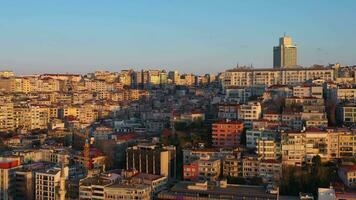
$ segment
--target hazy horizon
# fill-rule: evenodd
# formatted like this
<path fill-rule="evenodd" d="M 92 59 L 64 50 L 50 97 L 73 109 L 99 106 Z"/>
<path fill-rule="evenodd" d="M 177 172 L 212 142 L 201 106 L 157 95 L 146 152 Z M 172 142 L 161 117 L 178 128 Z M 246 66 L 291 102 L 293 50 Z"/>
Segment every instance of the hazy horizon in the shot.
<path fill-rule="evenodd" d="M 80 0 L 73 2 L 36 0 L 32 1 L 16 1 L 0 2 L 0 25 L 1 29 L 0 46 L 0 70 L 12 70 L 18 74 L 51 73 L 86 73 L 98 70 L 119 71 L 123 69 L 156 69 L 177 70 L 181 72 L 201 74 L 219 72 L 235 67 L 237 63 L 241 65 L 252 65 L 257 68 L 272 67 L 272 47 L 278 44 L 278 39 L 285 33 L 293 38 L 298 47 L 298 64 L 302 66 L 317 64 L 340 63 L 344 65 L 356 65 L 356 40 L 352 39 L 356 33 L 356 1 L 346 0 L 339 2 L 327 2 L 320 0 L 311 1 L 305 0 L 295 2 L 278 0 L 272 1 L 255 0 L 251 1 L 206 1 L 199 0 L 186 3 L 182 1 L 109 1 L 91 2 Z"/>

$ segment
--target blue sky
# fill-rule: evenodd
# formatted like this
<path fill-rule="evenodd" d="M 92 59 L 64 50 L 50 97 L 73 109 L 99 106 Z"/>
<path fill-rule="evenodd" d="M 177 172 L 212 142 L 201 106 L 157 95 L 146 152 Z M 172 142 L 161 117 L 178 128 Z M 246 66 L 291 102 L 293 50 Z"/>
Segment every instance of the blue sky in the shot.
<path fill-rule="evenodd" d="M 272 67 L 272 47 L 278 43 L 278 38 L 285 33 L 293 38 L 298 47 L 298 63 L 305 66 L 317 63 L 324 64 L 339 62 L 343 64 L 356 64 L 356 1 L 352 0 L 329 1 L 321 0 L 301 0 L 297 1 L 277 0 L 179 0 L 140 0 L 113 1 L 105 0 L 98 1 L 82 0 L 40 0 L 0 0 L 0 70 L 9 69 L 21 74 L 49 72 L 67 72 L 82 73 L 98 70 L 119 71 L 126 68 L 140 69 L 145 68 L 164 68 L 168 70 L 176 69 L 182 72 L 204 73 L 221 71 L 234 67 L 236 63 L 261 67 Z"/>

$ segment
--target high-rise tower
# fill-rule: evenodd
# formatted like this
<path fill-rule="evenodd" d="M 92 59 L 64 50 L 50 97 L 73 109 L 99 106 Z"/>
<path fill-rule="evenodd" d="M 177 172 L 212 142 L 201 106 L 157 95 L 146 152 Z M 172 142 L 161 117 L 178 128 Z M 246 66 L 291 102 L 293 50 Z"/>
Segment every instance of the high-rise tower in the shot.
<path fill-rule="evenodd" d="M 288 36 L 284 36 L 279 39 L 279 46 L 277 46 L 273 47 L 273 64 L 274 68 L 288 68 L 297 66 L 297 49 L 296 45 L 293 44 L 292 38 Z"/>

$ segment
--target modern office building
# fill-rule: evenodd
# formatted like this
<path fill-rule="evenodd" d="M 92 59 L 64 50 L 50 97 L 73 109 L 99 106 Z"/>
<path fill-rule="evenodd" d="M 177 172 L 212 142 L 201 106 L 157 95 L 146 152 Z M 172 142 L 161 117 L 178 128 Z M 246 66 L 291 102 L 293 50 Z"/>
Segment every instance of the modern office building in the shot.
<path fill-rule="evenodd" d="M 297 49 L 296 45 L 293 44 L 292 38 L 288 36 L 284 36 L 279 39 L 279 45 L 274 47 L 273 48 L 273 67 L 276 68 L 286 68 L 293 67 L 297 65 Z"/>

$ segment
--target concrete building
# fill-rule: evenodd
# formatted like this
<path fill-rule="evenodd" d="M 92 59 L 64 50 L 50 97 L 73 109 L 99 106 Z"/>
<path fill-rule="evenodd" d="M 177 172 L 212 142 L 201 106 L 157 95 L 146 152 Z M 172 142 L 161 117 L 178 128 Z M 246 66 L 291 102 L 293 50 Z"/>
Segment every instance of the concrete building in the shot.
<path fill-rule="evenodd" d="M 15 130 L 14 129 L 14 106 L 12 102 L 8 102 L 0 101 L 0 131 L 5 131 L 3 132 Z"/>
<path fill-rule="evenodd" d="M 238 119 L 238 115 L 240 107 L 241 106 L 237 103 L 222 103 L 218 105 L 218 118 L 221 120 L 236 120 Z"/>
<path fill-rule="evenodd" d="M 293 89 L 293 96 L 298 97 L 304 98 L 307 97 L 323 98 L 323 88 L 322 86 L 318 86 L 308 85 L 304 84 L 306 85 L 296 86 L 294 86 Z"/>
<path fill-rule="evenodd" d="M 79 199 L 82 200 L 90 200 L 94 199 L 98 200 L 101 199 L 105 200 L 104 193 L 104 188 L 113 184 L 121 179 L 121 175 L 114 173 L 102 173 L 102 174 L 92 177 L 88 177 L 81 180 L 80 179 L 79 186 Z"/>
<path fill-rule="evenodd" d="M 348 124 L 356 123 L 356 104 L 342 104 L 337 107 L 337 120 L 339 123 L 343 123 Z"/>
<path fill-rule="evenodd" d="M 65 199 L 65 188 L 63 188 L 65 185 L 65 181 L 68 177 L 69 169 L 70 168 L 66 167 L 62 169 L 60 168 L 53 168 L 45 170 L 42 170 L 35 173 L 35 199 L 38 200 L 54 200 L 61 199 L 59 200 Z"/>
<path fill-rule="evenodd" d="M 256 141 L 257 148 L 256 151 L 259 159 L 268 160 L 276 160 L 280 158 L 281 154 L 280 143 L 275 140 L 275 139 L 262 138 L 258 138 Z"/>
<path fill-rule="evenodd" d="M 223 175 L 226 177 L 237 177 L 242 176 L 242 164 L 241 160 L 236 157 L 237 156 L 229 155 L 224 158 L 222 162 L 223 162 Z"/>
<path fill-rule="evenodd" d="M 277 69 L 265 68 L 266 69 L 240 68 L 228 70 L 224 74 L 223 86 L 226 88 L 230 86 L 250 86 L 261 85 L 265 86 L 278 85 L 295 85 L 303 83 L 308 80 L 321 79 L 327 81 L 334 80 L 334 70 L 329 68 L 317 68 L 281 68 Z"/>
<path fill-rule="evenodd" d="M 20 168 L 20 162 L 21 161 L 8 158 L 1 158 L 0 161 L 0 178 L 1 182 L 0 187 L 0 199 L 6 200 L 10 200 L 14 198 L 15 196 L 15 186 L 16 182 L 15 175 L 16 170 Z"/>
<path fill-rule="evenodd" d="M 160 200 L 165 200 L 188 199 L 224 199 L 228 200 L 239 199 L 245 199 L 264 200 L 268 199 L 271 200 L 275 200 L 279 199 L 279 188 L 269 189 L 262 186 L 251 186 L 241 185 L 227 184 L 226 181 L 214 182 L 210 185 L 207 181 L 203 182 L 193 182 L 181 181 L 176 184 L 169 190 L 159 193 L 158 198 Z"/>
<path fill-rule="evenodd" d="M 221 171 L 221 160 L 216 158 L 205 157 L 198 160 L 199 172 L 199 177 L 202 178 L 209 180 L 217 180 L 220 175 Z"/>
<path fill-rule="evenodd" d="M 273 67 L 276 68 L 286 68 L 293 67 L 297 66 L 297 49 L 296 45 L 293 44 L 292 38 L 288 36 L 284 36 L 279 39 L 279 46 L 277 46 L 273 47 Z"/>
<path fill-rule="evenodd" d="M 131 147 L 126 149 L 126 170 L 137 170 L 138 172 L 151 174 L 158 175 L 162 175 L 168 177 L 174 177 L 175 171 L 175 149 L 165 149 L 158 146 L 154 144 L 147 144 L 149 143 L 143 144 L 143 143 L 136 146 Z"/>
<path fill-rule="evenodd" d="M 238 115 L 238 119 L 241 120 L 257 120 L 261 118 L 262 116 L 262 108 L 260 103 L 256 101 L 257 102 L 251 101 L 246 104 L 240 105 L 240 109 Z"/>
<path fill-rule="evenodd" d="M 221 148 L 222 147 L 238 147 L 240 144 L 240 136 L 243 131 L 244 125 L 243 127 L 243 123 L 236 121 L 223 121 L 221 122 L 217 122 L 212 124 L 212 138 L 213 146 Z"/>
<path fill-rule="evenodd" d="M 152 196 L 152 194 L 151 196 L 152 190 L 150 185 L 143 184 L 129 183 L 118 183 L 105 187 L 104 191 L 104 195 L 103 199 L 108 200 L 120 200 L 124 199 L 127 200 L 138 200 L 136 199 L 143 200 L 150 200 Z"/>

